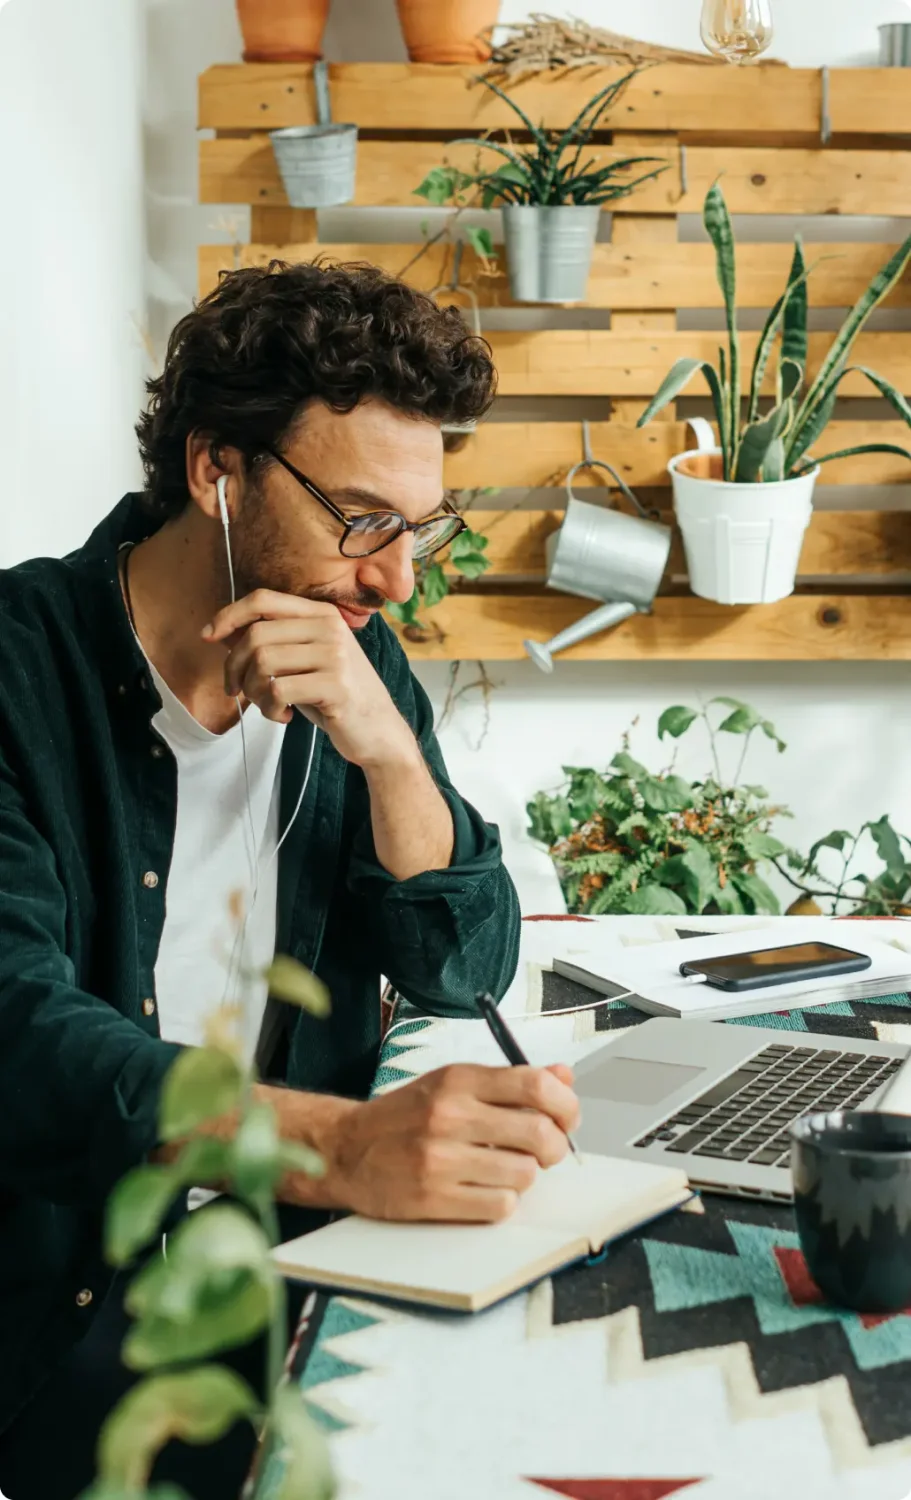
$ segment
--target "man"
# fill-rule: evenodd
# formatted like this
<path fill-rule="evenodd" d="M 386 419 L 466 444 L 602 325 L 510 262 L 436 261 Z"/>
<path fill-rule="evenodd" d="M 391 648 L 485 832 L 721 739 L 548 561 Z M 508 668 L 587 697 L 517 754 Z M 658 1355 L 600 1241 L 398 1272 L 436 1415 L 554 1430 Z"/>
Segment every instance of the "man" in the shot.
<path fill-rule="evenodd" d="M 366 1103 L 380 1040 L 379 975 L 433 1014 L 470 1014 L 479 989 L 502 995 L 516 968 L 519 913 L 495 833 L 450 785 L 432 729 L 430 705 L 378 610 L 413 593 L 413 564 L 450 540 L 459 523 L 443 503 L 441 423 L 477 419 L 491 403 L 495 378 L 487 347 L 450 311 L 368 267 L 277 266 L 234 273 L 177 326 L 138 430 L 147 489 L 121 502 L 76 554 L 12 568 L 0 581 L 0 1266 L 0 1487 L 10 1500 L 70 1500 L 91 1478 L 98 1427 L 131 1380 L 117 1357 L 125 1325 L 121 1287 L 102 1262 L 103 1203 L 121 1175 L 159 1150 L 156 1121 L 161 1083 L 180 1046 L 203 1042 L 208 1018 L 245 981 L 248 1035 L 284 1136 L 314 1144 L 328 1164 L 324 1179 L 291 1178 L 283 1195 L 300 1209 L 350 1209 L 376 1217 L 499 1220 L 539 1170 L 561 1159 L 578 1109 L 567 1070 L 450 1068 Z M 172 1444 L 156 1473 L 202 1498 L 239 1492 L 251 1442 L 238 1434 L 202 1454 Z M 291 954 L 325 979 L 334 1000 L 331 1019 L 321 1022 L 268 998 L 257 976 L 277 951 Z M 247 915 L 233 931 L 227 913 L 240 890 Z"/>

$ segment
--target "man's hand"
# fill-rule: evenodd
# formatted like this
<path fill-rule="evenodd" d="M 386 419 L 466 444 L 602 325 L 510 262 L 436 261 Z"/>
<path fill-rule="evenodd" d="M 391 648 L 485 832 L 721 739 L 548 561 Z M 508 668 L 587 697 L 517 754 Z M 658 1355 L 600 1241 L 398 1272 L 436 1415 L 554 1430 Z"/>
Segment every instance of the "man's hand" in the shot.
<path fill-rule="evenodd" d="M 316 1184 L 289 1179 L 284 1194 L 290 1201 L 314 1202 L 314 1188 L 322 1202 L 378 1219 L 492 1222 L 506 1218 L 515 1208 L 520 1194 L 532 1185 L 539 1169 L 561 1161 L 568 1151 L 567 1136 L 579 1119 L 579 1103 L 571 1088 L 572 1072 L 561 1064 L 549 1069 L 456 1065 L 432 1072 L 388 1094 L 360 1104 L 351 1104 L 333 1117 L 313 1141 L 327 1161 L 327 1176 Z"/>
<path fill-rule="evenodd" d="M 289 723 L 296 705 L 327 734 L 337 751 L 348 761 L 365 769 L 420 761 L 420 755 L 413 734 L 393 702 L 391 696 L 334 605 L 261 589 L 222 609 L 204 633 L 205 640 L 229 647 L 225 667 L 225 692 L 232 697 L 242 695 L 257 705 L 264 716 L 278 722 Z"/>

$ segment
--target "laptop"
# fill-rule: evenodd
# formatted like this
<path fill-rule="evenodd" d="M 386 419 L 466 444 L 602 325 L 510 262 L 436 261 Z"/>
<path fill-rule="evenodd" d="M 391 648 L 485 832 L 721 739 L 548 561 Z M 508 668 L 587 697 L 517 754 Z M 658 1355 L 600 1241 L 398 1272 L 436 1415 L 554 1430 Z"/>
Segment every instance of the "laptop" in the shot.
<path fill-rule="evenodd" d="M 583 1150 L 683 1168 L 695 1190 L 791 1202 L 789 1125 L 806 1113 L 871 1107 L 909 1054 L 906 1046 L 865 1040 L 720 1024 L 708 1021 L 655 1018 L 638 1025 L 627 1034 L 584 1058 L 575 1068 L 575 1088 L 582 1105 L 582 1117 L 577 1139 Z"/>

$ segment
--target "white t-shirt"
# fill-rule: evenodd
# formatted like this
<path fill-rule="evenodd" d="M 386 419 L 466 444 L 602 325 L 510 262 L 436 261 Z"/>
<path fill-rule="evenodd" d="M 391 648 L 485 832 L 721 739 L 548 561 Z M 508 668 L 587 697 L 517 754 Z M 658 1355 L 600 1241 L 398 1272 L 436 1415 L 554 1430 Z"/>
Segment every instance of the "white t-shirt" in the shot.
<path fill-rule="evenodd" d="M 264 718 L 254 704 L 246 709 L 243 722 L 250 801 L 248 813 L 243 743 L 239 721 L 222 734 L 211 733 L 192 716 L 150 662 L 151 673 L 163 703 L 151 723 L 171 749 L 177 762 L 177 811 L 174 844 L 166 892 L 166 913 L 155 970 L 155 984 L 161 1036 L 191 1046 L 205 1043 L 205 1021 L 225 1003 L 237 1003 L 242 992 L 237 978 L 241 967 L 258 975 L 244 988 L 245 1010 L 241 1032 L 248 1058 L 254 1053 L 267 997 L 267 981 L 261 976 L 275 955 L 278 859 L 273 858 L 278 837 L 280 760 L 285 726 Z M 248 916 L 242 946 L 230 914 L 230 898 L 239 891 Z M 258 852 L 258 895 L 251 911 L 256 874 Z"/>

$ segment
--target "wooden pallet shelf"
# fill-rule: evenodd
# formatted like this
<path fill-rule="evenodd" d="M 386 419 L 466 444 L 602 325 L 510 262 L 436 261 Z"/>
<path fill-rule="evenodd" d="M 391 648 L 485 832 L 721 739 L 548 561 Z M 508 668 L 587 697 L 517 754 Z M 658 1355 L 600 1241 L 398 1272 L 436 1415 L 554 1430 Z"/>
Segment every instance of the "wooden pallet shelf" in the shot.
<path fill-rule="evenodd" d="M 674 359 L 684 354 L 715 358 L 719 334 L 677 329 L 677 314 L 721 307 L 711 245 L 678 240 L 678 216 L 699 214 L 707 187 L 721 173 L 730 210 L 745 215 L 905 216 L 911 196 L 911 99 L 902 69 L 843 69 L 829 73 L 831 142 L 821 142 L 822 76 L 818 70 L 775 68 L 744 70 L 669 64 L 644 71 L 628 90 L 592 149 L 601 159 L 648 152 L 666 158 L 670 170 L 613 209 L 610 241 L 596 246 L 587 305 L 611 311 L 611 328 L 562 328 L 559 308 L 542 330 L 485 329 L 498 367 L 500 396 L 525 401 L 603 399 L 606 420 L 591 423 L 592 450 L 662 505 L 669 505 L 667 462 L 689 444 L 687 428 L 674 411 L 640 432 L 634 422 Z M 865 511 L 819 509 L 806 536 L 796 595 L 776 605 L 734 610 L 684 595 L 685 563 L 676 540 L 665 590 L 654 610 L 566 653 L 583 660 L 911 660 L 911 513 L 901 510 L 893 487 L 911 483 L 911 465 L 899 457 L 877 455 L 822 467 L 820 504 L 830 507 L 844 485 L 881 486 L 881 508 Z M 544 639 L 585 613 L 586 601 L 544 591 L 544 540 L 560 522 L 565 472 L 582 456 L 579 420 L 506 420 L 498 410 L 462 448 L 445 456 L 445 482 L 452 488 L 551 488 L 554 502 L 548 510 L 471 511 L 472 525 L 488 534 L 491 569 L 482 582 L 456 591 L 426 616 L 434 627 L 423 641 L 401 631 L 410 655 L 422 660 L 522 659 L 524 637 Z M 451 275 L 451 247 L 439 244 L 410 266 L 418 246 L 398 243 L 320 244 L 315 213 L 288 208 L 267 131 L 315 120 L 311 69 L 301 65 L 233 65 L 209 69 L 200 79 L 199 123 L 216 137 L 200 141 L 200 200 L 252 206 L 251 243 L 199 247 L 199 293 L 211 291 L 223 270 L 281 260 L 370 260 L 426 291 Z M 333 116 L 358 123 L 360 134 L 355 208 L 424 207 L 413 188 L 443 158 L 468 163 L 472 154 L 446 141 L 515 124 L 502 102 L 471 82 L 472 68 L 353 64 L 330 68 Z M 813 308 L 848 307 L 893 250 L 893 243 L 843 240 L 823 228 L 808 246 Z M 908 429 L 885 408 L 865 405 L 876 392 L 856 373 L 842 384 L 844 400 L 816 449 L 819 456 L 861 442 L 909 442 Z M 527 80 L 509 90 L 533 119 L 563 126 L 617 70 L 606 68 Z M 791 256 L 790 243 L 746 243 L 738 251 L 738 306 L 766 310 L 783 289 Z M 870 365 L 911 397 L 911 331 L 879 329 L 857 340 L 851 363 Z M 512 307 L 504 274 L 483 274 L 468 249 L 462 275 L 472 278 L 483 310 Z M 829 348 L 829 334 L 812 334 L 810 374 Z M 893 291 L 888 308 L 911 307 L 911 276 Z M 743 334 L 744 359 L 751 359 L 757 334 Z M 686 395 L 706 395 L 694 380 Z"/>
<path fill-rule="evenodd" d="M 611 661 L 645 660 L 790 661 L 906 661 L 911 659 L 911 597 L 832 595 L 796 595 L 775 605 L 732 608 L 693 598 L 658 598 L 652 614 L 635 616 L 607 633 L 595 636 L 561 654 L 560 660 Z M 543 642 L 578 619 L 587 609 L 584 600 L 549 594 L 453 595 L 440 602 L 429 616 L 440 635 L 418 643 L 397 627 L 410 656 L 420 661 L 473 660 L 503 661 L 525 659 L 524 640 L 529 637 Z"/>

